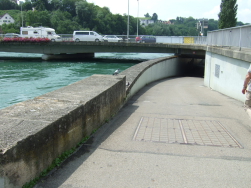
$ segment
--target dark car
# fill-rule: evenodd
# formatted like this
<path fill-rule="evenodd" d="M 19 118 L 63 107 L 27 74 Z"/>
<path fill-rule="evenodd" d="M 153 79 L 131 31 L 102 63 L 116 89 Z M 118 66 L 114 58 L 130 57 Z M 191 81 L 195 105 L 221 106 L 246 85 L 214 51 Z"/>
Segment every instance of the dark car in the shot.
<path fill-rule="evenodd" d="M 139 36 L 135 38 L 135 41 L 138 43 L 156 43 L 156 38 L 153 36 Z"/>
<path fill-rule="evenodd" d="M 4 38 L 18 38 L 20 36 L 18 34 L 14 33 L 6 33 L 4 36 Z"/>

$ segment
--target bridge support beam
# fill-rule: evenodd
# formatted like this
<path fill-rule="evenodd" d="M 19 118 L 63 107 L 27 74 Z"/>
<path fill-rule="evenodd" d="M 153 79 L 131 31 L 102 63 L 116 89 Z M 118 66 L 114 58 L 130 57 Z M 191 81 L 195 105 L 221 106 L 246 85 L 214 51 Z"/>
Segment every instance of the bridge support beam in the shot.
<path fill-rule="evenodd" d="M 94 57 L 94 53 L 79 53 L 75 54 L 46 54 L 42 55 L 42 59 L 47 61 L 50 60 L 58 60 L 73 59 L 77 60 L 78 59 L 85 59 L 92 58 Z"/>

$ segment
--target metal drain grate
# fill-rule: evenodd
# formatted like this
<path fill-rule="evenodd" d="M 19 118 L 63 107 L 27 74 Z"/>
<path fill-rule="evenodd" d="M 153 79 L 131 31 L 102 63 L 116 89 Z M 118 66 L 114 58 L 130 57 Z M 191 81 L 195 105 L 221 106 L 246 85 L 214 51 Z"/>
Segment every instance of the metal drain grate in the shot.
<path fill-rule="evenodd" d="M 243 148 L 239 142 L 233 137 L 221 123 L 217 121 L 197 120 L 174 119 L 170 119 L 149 117 L 142 117 L 139 124 L 134 136 L 134 140 L 139 141 L 148 141 L 157 142 L 174 143 L 187 144 L 200 145 L 215 146 L 226 147 Z"/>

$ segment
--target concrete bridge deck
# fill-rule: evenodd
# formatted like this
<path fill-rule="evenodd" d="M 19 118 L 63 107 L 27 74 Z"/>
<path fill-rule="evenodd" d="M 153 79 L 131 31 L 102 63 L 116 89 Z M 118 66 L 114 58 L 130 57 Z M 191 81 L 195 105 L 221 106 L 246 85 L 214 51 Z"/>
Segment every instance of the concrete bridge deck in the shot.
<path fill-rule="evenodd" d="M 250 187 L 251 161 L 251 120 L 243 108 L 243 103 L 223 95 L 204 86 L 202 78 L 184 77 L 174 77 L 155 82 L 146 86 L 130 99 L 127 104 L 116 116 L 113 120 L 106 124 L 94 134 L 88 142 L 56 171 L 52 173 L 34 187 L 39 188 L 74 188 L 95 187 L 110 188 L 125 187 L 130 188 L 155 187 L 196 188 L 194 187 L 212 188 L 232 187 L 245 188 Z"/>
<path fill-rule="evenodd" d="M 138 53 L 172 53 L 185 58 L 195 58 L 204 59 L 207 51 L 226 56 L 227 57 L 239 59 L 245 61 L 250 62 L 251 56 L 251 48 L 244 48 L 224 46 L 211 46 L 196 44 L 190 44 L 160 43 L 152 44 L 144 43 L 146 44 L 132 43 L 107 43 L 85 42 L 69 42 L 31 43 L 5 42 L 7 43 L 2 42 L 0 45 L 0 52 L 8 52 L 31 53 L 37 53 L 44 54 L 43 58 L 44 60 L 55 59 L 78 58 L 87 58 L 94 57 L 94 53 L 103 52 L 118 52 L 131 53 L 129 52 Z"/>

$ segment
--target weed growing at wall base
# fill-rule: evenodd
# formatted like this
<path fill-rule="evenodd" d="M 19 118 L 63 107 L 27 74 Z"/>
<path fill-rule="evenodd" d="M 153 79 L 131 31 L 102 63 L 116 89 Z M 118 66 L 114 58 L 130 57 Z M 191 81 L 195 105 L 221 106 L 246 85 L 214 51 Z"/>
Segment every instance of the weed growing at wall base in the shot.
<path fill-rule="evenodd" d="M 22 186 L 22 188 L 31 188 L 35 186 L 41 178 L 46 176 L 52 170 L 57 167 L 58 167 L 71 155 L 83 144 L 91 137 L 87 136 L 86 135 L 77 145 L 77 146 L 73 148 L 68 151 L 67 151 L 62 154 L 57 158 L 53 161 L 51 165 L 39 175 L 40 176 L 34 179 Z"/>

